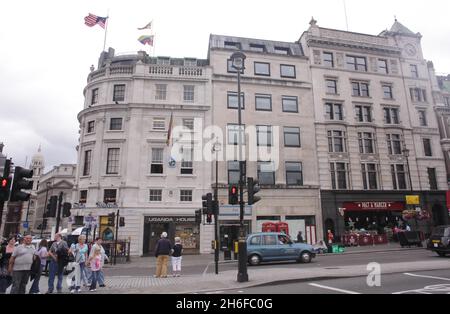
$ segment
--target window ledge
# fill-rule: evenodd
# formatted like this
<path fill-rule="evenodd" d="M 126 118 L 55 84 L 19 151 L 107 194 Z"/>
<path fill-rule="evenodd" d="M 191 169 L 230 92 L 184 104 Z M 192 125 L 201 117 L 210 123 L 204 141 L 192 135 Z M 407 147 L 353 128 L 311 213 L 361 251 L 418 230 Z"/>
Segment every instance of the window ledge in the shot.
<path fill-rule="evenodd" d="M 167 177 L 167 175 L 165 174 L 155 174 L 151 173 L 146 175 L 148 176 L 146 177 Z"/>
<path fill-rule="evenodd" d="M 121 177 L 121 175 L 119 174 L 106 174 L 102 175 L 102 177 Z"/>
<path fill-rule="evenodd" d="M 107 130 L 106 133 L 117 133 L 124 132 L 124 130 Z"/>
<path fill-rule="evenodd" d="M 177 175 L 177 178 L 197 178 L 197 175 L 193 174 L 181 174 Z"/>

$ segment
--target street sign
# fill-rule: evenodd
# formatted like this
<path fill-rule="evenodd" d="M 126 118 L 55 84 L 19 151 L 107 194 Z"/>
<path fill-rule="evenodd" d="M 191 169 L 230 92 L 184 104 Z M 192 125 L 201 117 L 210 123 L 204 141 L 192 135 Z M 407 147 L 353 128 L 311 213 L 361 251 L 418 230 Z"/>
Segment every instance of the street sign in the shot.
<path fill-rule="evenodd" d="M 406 201 L 407 205 L 418 205 L 420 204 L 420 200 L 418 195 L 406 195 Z"/>
<path fill-rule="evenodd" d="M 23 224 L 23 228 L 28 229 L 29 224 L 27 223 L 29 222 L 24 222 Z"/>

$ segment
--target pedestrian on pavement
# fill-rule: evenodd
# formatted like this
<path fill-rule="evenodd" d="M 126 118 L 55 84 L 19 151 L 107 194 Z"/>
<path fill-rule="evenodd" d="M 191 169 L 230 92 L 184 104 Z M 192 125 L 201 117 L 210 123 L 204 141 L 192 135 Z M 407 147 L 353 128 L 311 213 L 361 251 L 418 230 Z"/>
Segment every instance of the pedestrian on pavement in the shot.
<path fill-rule="evenodd" d="M 181 264 L 182 260 L 183 246 L 182 246 L 180 237 L 175 237 L 175 243 L 172 250 L 172 257 L 171 257 L 173 272 L 173 276 L 178 278 L 181 274 Z"/>
<path fill-rule="evenodd" d="M 9 266 L 9 261 L 13 252 L 15 248 L 16 238 L 11 236 L 7 241 L 1 245 L 0 252 L 0 294 L 4 294 L 9 286 L 12 284 L 12 277 L 8 270 Z"/>
<path fill-rule="evenodd" d="M 96 248 L 100 248 L 101 254 L 101 268 L 99 271 L 98 275 L 98 279 L 99 287 L 105 287 L 104 275 L 103 270 L 105 259 L 109 262 L 109 258 L 106 254 L 105 250 L 102 245 L 102 238 L 98 237 L 97 237 L 94 245 L 92 246 L 91 251 L 91 255 L 92 255 Z M 92 275 L 91 273 L 90 280 L 92 283 Z"/>
<path fill-rule="evenodd" d="M 155 249 L 155 256 L 157 259 L 156 264 L 157 262 L 156 272 L 155 277 L 157 278 L 161 277 L 166 278 L 167 276 L 167 269 L 170 252 L 172 248 L 172 246 L 170 242 L 167 238 L 167 234 L 168 233 L 164 232 L 161 234 L 161 238 L 157 243 Z"/>
<path fill-rule="evenodd" d="M 48 243 L 46 239 L 42 239 L 39 244 L 38 248 L 35 252 L 35 256 L 39 257 L 39 262 L 40 262 L 38 270 L 36 274 L 34 274 L 34 280 L 29 292 L 31 294 L 40 294 L 39 285 L 41 275 L 44 269 L 47 262 L 48 252 L 47 247 Z"/>
<path fill-rule="evenodd" d="M 334 236 L 331 230 L 328 230 L 327 235 L 328 244 L 331 245 L 333 243 L 334 237 Z"/>
<path fill-rule="evenodd" d="M 89 291 L 93 292 L 96 291 L 96 287 L 98 280 L 99 273 L 102 267 L 101 262 L 101 250 L 98 246 L 93 250 L 93 254 L 89 257 L 88 262 L 90 266 L 92 275 L 92 279 L 90 289 Z"/>
<path fill-rule="evenodd" d="M 304 243 L 304 240 L 302 236 L 302 232 L 300 230 L 297 235 L 297 243 Z"/>
<path fill-rule="evenodd" d="M 33 262 L 34 252 L 35 254 L 35 249 L 31 243 L 32 239 L 31 235 L 26 235 L 23 239 L 23 243 L 15 248 L 13 252 L 9 261 L 9 272 L 12 273 L 12 283 L 11 294 L 25 294 L 26 290 L 26 286 L 29 279 L 31 266 Z"/>
<path fill-rule="evenodd" d="M 82 281 L 86 286 L 88 281 L 87 282 L 86 269 L 85 264 L 87 260 L 88 249 L 88 245 L 85 244 L 86 238 L 85 234 L 78 237 L 78 244 L 72 244 L 69 253 L 73 255 L 75 259 L 75 263 L 79 264 L 78 265 L 79 269 L 75 274 L 75 286 L 71 289 L 70 293 L 81 292 L 81 285 Z"/>
<path fill-rule="evenodd" d="M 66 241 L 62 240 L 61 234 L 57 233 L 55 236 L 55 241 L 52 245 L 49 252 L 49 256 L 51 257 L 50 264 L 48 284 L 48 289 L 47 293 L 49 294 L 53 293 L 54 289 L 54 281 L 56 276 L 58 277 L 57 282 L 57 292 L 60 293 L 62 292 L 62 286 L 64 267 L 66 263 L 66 259 L 68 255 L 68 246 Z"/>

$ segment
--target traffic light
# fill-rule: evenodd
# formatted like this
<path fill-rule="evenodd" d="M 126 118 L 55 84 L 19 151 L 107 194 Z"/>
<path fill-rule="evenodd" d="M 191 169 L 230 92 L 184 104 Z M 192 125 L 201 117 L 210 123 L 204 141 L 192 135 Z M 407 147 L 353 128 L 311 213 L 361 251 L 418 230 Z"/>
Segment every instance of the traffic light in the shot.
<path fill-rule="evenodd" d="M 71 216 L 71 212 L 70 211 L 72 207 L 71 203 L 65 202 L 63 205 L 63 217 L 67 217 Z"/>
<path fill-rule="evenodd" d="M 206 221 L 207 223 L 211 223 L 212 221 L 212 214 L 208 213 L 206 217 Z"/>
<path fill-rule="evenodd" d="M 247 179 L 248 189 L 248 205 L 252 205 L 262 199 L 260 197 L 254 195 L 260 191 L 259 183 L 258 180 L 254 180 L 252 177 L 248 177 Z"/>
<path fill-rule="evenodd" d="M 11 160 L 5 160 L 4 168 L 4 172 L 2 176 L 1 178 L 0 176 L 0 200 L 6 201 L 9 199 L 11 182 L 10 171 L 10 166 Z"/>
<path fill-rule="evenodd" d="M 202 214 L 202 210 L 198 209 L 200 210 L 196 210 L 195 213 L 195 220 L 196 224 L 201 224 Z"/>
<path fill-rule="evenodd" d="M 109 214 L 108 215 L 108 226 L 110 226 L 114 227 L 115 225 L 115 214 L 114 212 Z"/>
<path fill-rule="evenodd" d="M 28 201 L 30 197 L 30 194 L 21 191 L 22 189 L 27 190 L 31 190 L 33 186 L 33 182 L 25 179 L 26 178 L 31 178 L 33 175 L 33 170 L 26 169 L 21 167 L 16 167 L 15 169 L 10 198 L 10 202 L 23 201 Z"/>
<path fill-rule="evenodd" d="M 229 204 L 231 205 L 235 205 L 239 203 L 238 200 L 238 186 L 236 185 L 230 185 L 229 188 Z"/>
<path fill-rule="evenodd" d="M 125 217 L 119 217 L 119 227 L 124 227 L 125 225 Z"/>
<path fill-rule="evenodd" d="M 205 214 L 212 214 L 213 212 L 213 206 L 212 193 L 208 193 L 202 196 L 202 213 Z"/>
<path fill-rule="evenodd" d="M 51 196 L 48 204 L 47 205 L 46 217 L 56 217 L 57 203 L 58 197 L 56 196 Z"/>

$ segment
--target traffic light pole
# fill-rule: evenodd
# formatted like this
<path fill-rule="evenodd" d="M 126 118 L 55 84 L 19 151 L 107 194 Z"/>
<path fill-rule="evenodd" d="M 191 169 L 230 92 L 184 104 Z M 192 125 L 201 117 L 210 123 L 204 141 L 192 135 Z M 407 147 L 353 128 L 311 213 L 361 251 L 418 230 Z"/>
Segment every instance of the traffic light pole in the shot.
<path fill-rule="evenodd" d="M 216 150 L 216 182 L 214 192 L 214 202 L 215 206 L 214 207 L 215 233 L 215 274 L 217 275 L 219 272 L 218 268 L 219 256 L 219 212 L 218 191 L 218 150 Z"/>
<path fill-rule="evenodd" d="M 56 228 L 55 233 L 58 233 L 59 231 L 60 220 L 62 204 L 63 192 L 60 192 L 58 200 L 58 207 L 56 221 Z"/>
<path fill-rule="evenodd" d="M 116 219 L 116 226 L 115 239 L 114 256 L 114 265 L 116 265 L 117 249 L 118 236 L 119 220 L 119 210 L 117 210 Z"/>

